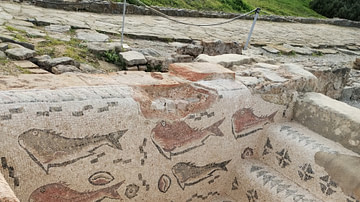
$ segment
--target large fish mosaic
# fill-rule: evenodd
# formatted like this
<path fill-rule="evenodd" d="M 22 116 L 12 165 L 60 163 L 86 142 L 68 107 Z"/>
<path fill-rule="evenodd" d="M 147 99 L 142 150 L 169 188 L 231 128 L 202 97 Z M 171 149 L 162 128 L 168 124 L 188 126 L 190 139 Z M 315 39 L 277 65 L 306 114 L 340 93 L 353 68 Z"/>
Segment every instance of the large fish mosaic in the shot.
<path fill-rule="evenodd" d="M 31 202 L 88 202 L 101 201 L 106 198 L 111 199 L 116 199 L 121 200 L 122 198 L 116 190 L 125 182 L 123 181 L 112 186 L 105 188 L 93 191 L 79 192 L 70 188 L 64 183 L 58 183 L 48 184 L 40 187 L 31 193 L 28 201 Z"/>
<path fill-rule="evenodd" d="M 219 163 L 211 163 L 204 166 L 198 166 L 193 163 L 187 162 L 182 162 L 178 163 L 172 167 L 172 171 L 177 180 L 178 183 L 180 187 L 184 190 L 186 186 L 191 186 L 200 182 L 212 176 L 212 174 L 216 171 L 220 170 L 224 171 L 228 171 L 226 167 L 227 165 L 231 160 L 230 160 Z"/>
<path fill-rule="evenodd" d="M 176 121 L 171 123 L 163 121 L 159 122 L 152 131 L 151 137 L 153 142 L 156 146 L 160 153 L 164 156 L 169 159 L 173 156 L 179 155 L 189 151 L 196 148 L 204 145 L 206 140 L 211 136 L 224 136 L 223 132 L 218 128 L 223 122 L 225 118 L 223 118 L 210 126 L 206 128 L 201 129 L 195 128 L 191 128 L 188 124 L 183 121 Z"/>
<path fill-rule="evenodd" d="M 158 118 L 162 118 L 166 117 L 167 119 L 174 120 L 183 118 L 190 114 L 194 114 L 203 111 L 207 110 L 217 100 L 218 96 L 217 91 L 195 84 L 171 84 L 173 85 L 146 86 L 142 86 L 134 87 L 135 92 L 134 99 L 140 104 L 140 108 L 142 113 L 145 117 L 149 119 Z"/>
<path fill-rule="evenodd" d="M 233 134 L 236 139 L 244 137 L 263 129 L 263 126 L 271 122 L 274 122 L 274 118 L 277 113 L 277 111 L 267 116 L 259 116 L 255 115 L 253 109 L 249 108 L 244 108 L 239 110 L 233 114 L 232 119 L 232 130 Z"/>
<path fill-rule="evenodd" d="M 104 135 L 99 135 L 87 136 L 83 138 L 71 138 L 65 137 L 53 131 L 45 129 L 31 129 L 19 135 L 18 140 L 19 145 L 25 150 L 32 160 L 36 163 L 48 174 L 50 167 L 59 167 L 71 164 L 81 159 L 94 155 L 94 151 L 102 146 L 107 145 L 115 149 L 122 150 L 121 143 L 120 145 L 119 140 L 128 130 L 122 130 Z"/>

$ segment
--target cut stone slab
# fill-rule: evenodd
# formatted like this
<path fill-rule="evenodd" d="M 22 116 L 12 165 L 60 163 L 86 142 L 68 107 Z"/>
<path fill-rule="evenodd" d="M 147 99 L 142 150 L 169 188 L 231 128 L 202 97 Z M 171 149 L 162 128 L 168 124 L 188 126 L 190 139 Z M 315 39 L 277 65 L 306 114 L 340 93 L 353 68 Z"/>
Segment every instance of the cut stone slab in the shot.
<path fill-rule="evenodd" d="M 6 51 L 8 48 L 8 44 L 4 43 L 0 43 L 0 51 Z"/>
<path fill-rule="evenodd" d="M 258 77 L 262 77 L 266 80 L 277 83 L 283 83 L 289 80 L 284 78 L 276 72 L 268 69 L 260 68 L 254 68 L 252 74 L 253 75 Z"/>
<path fill-rule="evenodd" d="M 224 42 L 221 40 L 217 40 L 213 41 L 201 41 L 201 45 L 203 48 L 203 54 L 209 55 L 212 56 L 227 54 L 242 54 L 243 46 L 243 45 L 236 42 L 229 42 L 231 41 Z"/>
<path fill-rule="evenodd" d="M 43 64 L 45 65 L 41 67 L 46 68 L 44 69 L 49 70 L 53 67 L 57 66 L 58 65 L 71 65 L 76 66 L 76 63 L 72 58 L 68 57 L 59 57 L 61 58 L 56 58 L 45 60 L 44 60 Z"/>
<path fill-rule="evenodd" d="M 128 66 L 143 65 L 147 63 L 147 61 L 145 57 L 142 53 L 135 51 L 127 51 L 129 52 L 125 52 L 119 53 L 119 54 L 121 58 L 125 63 Z"/>
<path fill-rule="evenodd" d="M 274 54 L 279 54 L 280 52 L 280 51 L 270 46 L 265 46 L 261 48 L 268 52 Z"/>
<path fill-rule="evenodd" d="M 52 33 L 51 34 L 51 38 L 52 38 L 62 41 L 69 42 L 71 39 L 70 35 L 59 33 L 54 33 L 56 32 Z"/>
<path fill-rule="evenodd" d="M 215 56 L 211 56 L 203 54 L 200 54 L 195 60 L 195 62 L 205 62 L 218 64 L 222 65 L 227 68 L 229 68 L 235 65 L 240 65 L 249 64 L 252 62 L 252 58 L 247 56 L 235 54 L 227 54 Z"/>
<path fill-rule="evenodd" d="M 290 54 L 294 51 L 293 50 L 282 45 L 272 45 L 272 47 L 276 49 L 282 53 L 283 54 L 289 55 Z"/>
<path fill-rule="evenodd" d="M 12 48 L 14 49 L 9 49 L 5 51 L 8 57 L 12 59 L 19 60 L 25 60 L 34 57 L 34 56 L 36 52 L 32 50 L 25 48 Z"/>
<path fill-rule="evenodd" d="M 51 73 L 47 71 L 42 69 L 27 69 L 28 72 L 32 74 L 49 74 Z"/>
<path fill-rule="evenodd" d="M 15 28 L 19 30 L 21 30 L 25 32 L 26 32 L 26 34 L 32 37 L 45 37 L 46 35 L 47 34 L 42 31 L 37 29 L 36 29 L 28 27 L 22 26 L 12 26 Z"/>
<path fill-rule="evenodd" d="M 72 26 L 67 25 L 51 24 L 53 25 L 46 26 L 45 29 L 47 32 L 53 32 L 64 33 L 70 31 L 71 27 Z"/>
<path fill-rule="evenodd" d="M 0 59 L 6 59 L 7 58 L 6 54 L 2 51 L 0 51 Z"/>
<path fill-rule="evenodd" d="M 18 26 L 33 27 L 35 26 L 33 23 L 22 20 L 12 19 L 13 20 L 9 20 L 7 23 L 8 25 L 9 23 L 11 27 L 13 25 Z"/>
<path fill-rule="evenodd" d="M 356 58 L 356 60 L 355 60 L 353 68 L 357 70 L 360 70 L 360 58 Z"/>
<path fill-rule="evenodd" d="M 90 52 L 94 53 L 95 54 L 103 54 L 108 51 L 115 51 L 120 52 L 121 48 L 121 42 L 90 42 L 85 44 Z"/>
<path fill-rule="evenodd" d="M 310 48 L 304 47 L 295 47 L 288 44 L 284 44 L 283 47 L 288 49 L 297 54 L 304 55 L 309 55 L 313 54 L 314 51 Z"/>
<path fill-rule="evenodd" d="M 76 38 L 80 40 L 91 42 L 104 42 L 109 40 L 109 37 L 107 35 L 99 33 L 99 32 L 93 30 L 89 30 L 79 29 L 80 30 L 76 30 Z"/>
<path fill-rule="evenodd" d="M 254 65 L 254 68 L 262 68 L 266 69 L 275 70 L 279 69 L 279 66 L 278 65 L 274 65 L 265 63 L 258 63 Z"/>
<path fill-rule="evenodd" d="M 188 45 L 182 46 L 177 49 L 177 53 L 183 55 L 190 55 L 196 58 L 197 57 L 201 54 L 203 53 L 204 49 L 204 47 L 200 45 L 194 44 L 190 44 Z"/>
<path fill-rule="evenodd" d="M 360 154 L 360 109 L 351 106 L 347 104 L 330 98 L 322 94 L 316 93 L 308 93 L 298 99 L 295 105 L 294 112 L 294 116 L 295 120 L 312 130 L 325 137 L 341 144 L 345 147 Z"/>
<path fill-rule="evenodd" d="M 92 66 L 87 64 L 81 63 L 79 67 L 80 70 L 85 73 L 101 73 L 101 71 Z"/>
<path fill-rule="evenodd" d="M 337 50 L 345 54 L 349 55 L 353 55 L 360 56 L 360 52 L 357 52 L 345 49 L 337 48 Z"/>
<path fill-rule="evenodd" d="M 144 48 L 146 49 L 142 49 L 134 50 L 139 52 L 141 53 L 145 56 L 157 57 L 161 57 L 161 54 L 154 49 L 150 48 Z"/>
<path fill-rule="evenodd" d="M 13 62 L 15 65 L 20 67 L 24 69 L 32 69 L 39 68 L 38 65 L 35 64 L 27 60 L 23 60 L 21 61 L 15 61 Z"/>
<path fill-rule="evenodd" d="M 360 49 L 356 46 L 348 46 L 346 47 L 348 50 L 355 51 L 359 51 Z"/>
<path fill-rule="evenodd" d="M 51 68 L 52 73 L 57 74 L 62 74 L 68 72 L 80 72 L 80 69 L 75 66 L 71 65 L 58 65 L 56 66 Z"/>
<path fill-rule="evenodd" d="M 305 71 L 306 70 L 310 72 L 318 78 L 317 91 L 315 92 L 319 92 L 324 94 L 332 98 L 337 99 L 341 97 L 343 88 L 346 86 L 350 73 L 350 68 L 346 66 L 342 65 L 336 66 L 337 65 L 331 66 L 326 65 L 324 66 L 317 66 L 305 67 Z"/>
<path fill-rule="evenodd" d="M 132 66 L 134 67 L 127 67 L 127 71 L 139 71 L 139 68 L 136 66 Z"/>
<path fill-rule="evenodd" d="M 13 37 L 4 35 L 0 35 L 0 40 L 2 40 L 2 42 L 8 42 L 18 44 L 26 48 L 33 50 L 35 49 L 35 46 L 32 44 L 25 42 L 21 42 L 14 39 Z"/>
<path fill-rule="evenodd" d="M 197 62 L 193 63 L 179 63 L 171 64 L 169 67 L 169 72 L 174 75 L 183 77 L 184 78 L 191 81 L 207 80 L 220 79 L 230 79 L 234 80 L 235 78 L 235 72 L 229 70 L 225 68 L 221 65 L 212 63 L 206 63 Z"/>
<path fill-rule="evenodd" d="M 46 61 L 51 59 L 51 57 L 47 55 L 43 55 L 41 56 L 37 56 L 30 59 L 30 61 L 36 64 L 41 67 L 45 67 L 46 65 Z"/>
<path fill-rule="evenodd" d="M 264 81 L 262 78 L 252 77 L 240 76 L 236 76 L 236 80 L 240 81 L 241 82 L 245 85 L 249 87 L 251 87 L 255 86 L 260 83 Z"/>
<path fill-rule="evenodd" d="M 318 49 L 314 52 L 317 52 L 321 54 L 334 54 L 338 53 L 338 51 L 333 49 Z"/>
<path fill-rule="evenodd" d="M 173 57 L 173 61 L 176 63 L 189 63 L 193 61 L 193 57 L 189 55 L 182 55 L 176 54 L 171 57 Z"/>

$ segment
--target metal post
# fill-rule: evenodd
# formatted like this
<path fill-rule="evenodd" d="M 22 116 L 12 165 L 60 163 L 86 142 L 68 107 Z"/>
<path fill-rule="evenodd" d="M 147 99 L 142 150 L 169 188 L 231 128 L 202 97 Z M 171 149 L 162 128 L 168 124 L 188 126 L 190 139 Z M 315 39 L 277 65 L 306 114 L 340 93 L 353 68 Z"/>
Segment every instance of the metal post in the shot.
<path fill-rule="evenodd" d="M 252 34 L 253 31 L 258 17 L 261 9 L 259 8 L 258 7 L 255 11 L 256 15 L 255 15 L 253 23 L 249 33 L 247 41 L 245 45 L 244 50 L 246 50 L 249 44 Z"/>
<path fill-rule="evenodd" d="M 124 0 L 123 3 L 123 14 L 122 27 L 121 42 L 121 48 L 123 48 L 123 42 L 124 34 L 125 22 L 126 8 L 126 0 Z"/>

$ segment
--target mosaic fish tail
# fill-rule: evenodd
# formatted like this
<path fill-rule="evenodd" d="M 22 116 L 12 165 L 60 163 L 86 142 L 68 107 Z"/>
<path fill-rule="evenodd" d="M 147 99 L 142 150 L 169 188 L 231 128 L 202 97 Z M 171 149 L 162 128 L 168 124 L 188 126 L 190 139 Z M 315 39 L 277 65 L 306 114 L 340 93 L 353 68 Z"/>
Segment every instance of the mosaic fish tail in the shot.
<path fill-rule="evenodd" d="M 111 199 L 121 199 L 121 197 L 117 190 L 125 181 L 122 181 L 110 187 L 104 188 L 103 190 L 107 197 Z"/>
<path fill-rule="evenodd" d="M 218 167 L 225 171 L 228 171 L 227 167 L 226 169 L 227 164 L 232 160 L 227 160 L 229 161 L 225 161 L 218 164 Z"/>
<path fill-rule="evenodd" d="M 120 143 L 119 144 L 119 139 L 129 130 L 125 129 L 127 130 L 122 130 L 115 132 L 111 133 L 110 132 L 107 136 L 108 141 L 111 143 L 112 147 L 116 148 L 117 149 L 122 150 L 122 147 Z"/>
<path fill-rule="evenodd" d="M 226 119 L 224 118 L 220 120 L 209 127 L 205 129 L 205 130 L 209 131 L 216 136 L 224 136 L 223 132 L 219 129 L 219 127 L 223 122 Z"/>
<path fill-rule="evenodd" d="M 276 111 L 270 115 L 269 116 L 269 121 L 274 122 L 274 118 L 278 111 Z"/>

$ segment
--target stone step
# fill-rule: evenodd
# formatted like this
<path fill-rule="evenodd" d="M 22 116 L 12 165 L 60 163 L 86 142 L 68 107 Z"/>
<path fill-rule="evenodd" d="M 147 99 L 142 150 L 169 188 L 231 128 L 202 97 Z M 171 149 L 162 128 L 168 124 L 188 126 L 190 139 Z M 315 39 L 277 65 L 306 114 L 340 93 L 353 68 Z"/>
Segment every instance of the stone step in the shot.
<path fill-rule="evenodd" d="M 345 147 L 360 154 L 360 109 L 351 106 L 347 104 L 333 99 L 318 93 L 308 93 L 298 99 L 294 108 L 294 119 L 298 122 L 319 134 L 325 137 L 341 144 Z"/>
<path fill-rule="evenodd" d="M 308 191 L 302 188 L 284 176 L 280 173 L 269 166 L 257 160 L 253 159 L 248 159 L 240 164 L 238 164 L 236 169 L 237 177 L 237 183 L 233 184 L 233 189 L 236 188 L 238 192 L 243 192 L 243 194 L 238 196 L 244 196 L 241 198 L 237 197 L 237 201 L 257 201 L 272 202 L 276 201 L 281 202 L 285 202 L 289 201 L 293 202 L 308 201 L 321 201 Z M 242 186 L 236 186 L 236 184 L 240 184 Z"/>
<path fill-rule="evenodd" d="M 262 149 L 259 155 L 260 160 L 270 166 L 290 179 L 295 183 L 308 190 L 318 198 L 324 201 L 352 201 L 352 198 L 343 193 L 340 186 L 338 186 L 325 170 L 326 169 L 315 162 L 315 155 L 319 152 L 324 152 L 332 154 L 342 154 L 354 156 L 357 156 L 357 154 L 345 148 L 341 145 L 321 136 L 299 124 L 290 122 L 270 126 L 266 131 L 267 137 L 264 137 Z"/>

